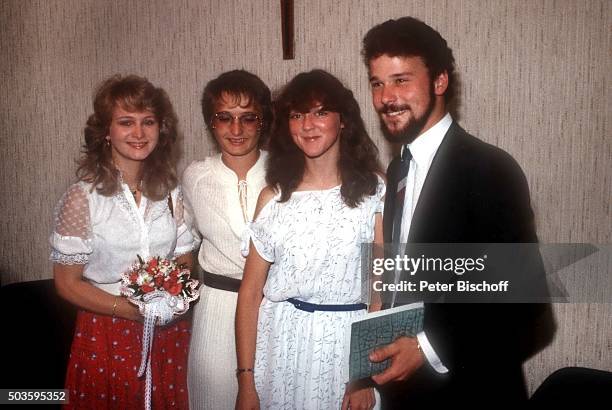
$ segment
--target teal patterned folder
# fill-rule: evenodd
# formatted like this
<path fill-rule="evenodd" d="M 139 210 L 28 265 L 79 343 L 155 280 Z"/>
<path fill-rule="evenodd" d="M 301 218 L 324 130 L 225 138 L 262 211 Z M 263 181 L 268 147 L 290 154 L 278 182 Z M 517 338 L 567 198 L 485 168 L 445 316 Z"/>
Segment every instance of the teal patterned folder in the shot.
<path fill-rule="evenodd" d="M 365 316 L 355 318 L 347 330 L 347 341 L 350 347 L 347 351 L 346 357 L 345 380 L 352 381 L 369 377 L 385 370 L 390 365 L 389 360 L 377 363 L 370 362 L 368 355 L 373 349 L 390 343 L 401 335 L 416 336 L 423 328 L 424 307 L 422 302 L 376 312 L 369 313 Z"/>

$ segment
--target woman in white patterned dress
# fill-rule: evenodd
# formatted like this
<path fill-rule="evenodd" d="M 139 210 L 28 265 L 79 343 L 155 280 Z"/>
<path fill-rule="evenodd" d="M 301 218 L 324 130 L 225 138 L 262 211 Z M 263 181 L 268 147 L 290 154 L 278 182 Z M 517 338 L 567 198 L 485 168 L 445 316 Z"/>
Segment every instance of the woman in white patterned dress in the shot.
<path fill-rule="evenodd" d="M 321 69 L 297 75 L 286 87 L 276 103 L 275 128 L 269 149 L 270 153 L 267 174 L 268 187 L 263 190 L 258 201 L 255 220 L 248 231 L 250 239 L 247 261 L 239 294 L 236 322 L 238 361 L 237 375 L 239 384 L 237 408 L 310 409 L 370 408 L 375 404 L 372 388 L 345 388 L 343 375 L 346 326 L 352 318 L 365 313 L 366 304 L 362 304 L 361 243 L 382 242 L 381 216 L 385 183 L 378 175 L 379 167 L 376 148 L 365 130 L 358 105 L 351 91 L 332 75 Z M 370 306 L 374 311 L 381 306 Z"/>
<path fill-rule="evenodd" d="M 190 399 L 190 408 L 195 409 L 233 409 L 238 387 L 234 371 L 236 367 L 234 324 L 237 295 L 245 259 L 240 253 L 240 239 L 247 224 L 252 218 L 259 193 L 265 185 L 265 153 L 259 149 L 265 142 L 272 118 L 270 90 L 257 76 L 242 70 L 234 70 L 223 74 L 206 84 L 202 99 L 202 112 L 220 153 L 193 163 L 184 171 L 183 180 L 185 203 L 195 218 L 195 225 L 203 238 L 198 258 L 202 273 L 203 284 L 200 289 L 200 300 L 194 307 L 194 317 L 190 347 L 188 375 Z"/>

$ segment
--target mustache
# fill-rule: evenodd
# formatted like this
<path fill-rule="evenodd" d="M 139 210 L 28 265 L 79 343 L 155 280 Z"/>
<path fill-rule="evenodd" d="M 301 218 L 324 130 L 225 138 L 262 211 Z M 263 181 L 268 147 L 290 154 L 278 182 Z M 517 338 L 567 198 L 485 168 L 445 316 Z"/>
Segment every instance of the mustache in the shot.
<path fill-rule="evenodd" d="M 388 104 L 384 104 L 378 111 L 379 114 L 386 114 L 399 111 L 405 110 L 409 110 L 411 108 L 407 105 Z"/>

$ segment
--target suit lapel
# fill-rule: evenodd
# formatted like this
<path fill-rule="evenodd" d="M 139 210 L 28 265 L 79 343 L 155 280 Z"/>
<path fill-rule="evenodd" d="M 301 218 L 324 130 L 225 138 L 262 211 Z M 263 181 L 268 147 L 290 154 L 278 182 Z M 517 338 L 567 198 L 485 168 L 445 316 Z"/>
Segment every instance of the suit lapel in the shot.
<path fill-rule="evenodd" d="M 423 185 L 412 219 L 411 227 L 408 238 L 408 242 L 416 243 L 423 242 L 425 237 L 432 237 L 431 233 L 437 231 L 436 216 L 439 208 L 445 205 L 440 203 L 439 194 L 442 190 L 447 189 L 450 180 L 448 177 L 453 168 L 453 162 L 458 158 L 455 159 L 457 142 L 461 128 L 453 121 L 435 155 Z"/>

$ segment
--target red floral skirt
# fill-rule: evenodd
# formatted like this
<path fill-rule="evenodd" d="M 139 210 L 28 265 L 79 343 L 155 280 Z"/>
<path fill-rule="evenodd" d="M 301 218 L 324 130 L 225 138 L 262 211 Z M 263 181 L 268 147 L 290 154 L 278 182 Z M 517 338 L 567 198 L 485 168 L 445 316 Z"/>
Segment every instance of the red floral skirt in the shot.
<path fill-rule="evenodd" d="M 79 310 L 66 377 L 66 388 L 69 394 L 69 403 L 64 407 L 70 409 L 144 409 L 145 376 L 137 377 L 141 357 L 143 324 L 136 322 Z M 181 320 L 164 327 L 156 327 L 154 337 L 151 360 L 152 382 L 152 409 L 179 408 L 188 409 L 187 374 L 187 358 L 189 349 L 190 325 L 189 320 Z"/>

